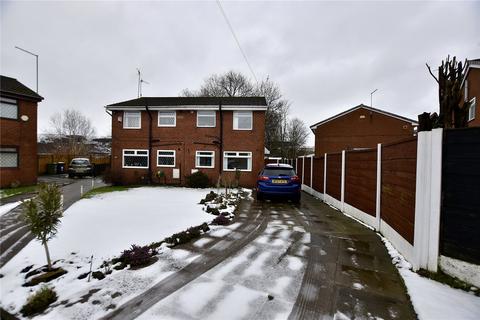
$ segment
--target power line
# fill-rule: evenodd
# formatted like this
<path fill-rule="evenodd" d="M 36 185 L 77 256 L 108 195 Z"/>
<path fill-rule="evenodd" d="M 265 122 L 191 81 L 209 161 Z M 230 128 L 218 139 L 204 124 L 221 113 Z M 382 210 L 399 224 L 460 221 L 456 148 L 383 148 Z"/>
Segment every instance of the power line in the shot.
<path fill-rule="evenodd" d="M 241 53 L 256 83 L 258 84 L 258 80 L 257 79 L 254 71 L 247 58 L 246 54 L 242 48 L 240 43 L 228 18 L 219 0 L 216 1 L 216 2 L 231 32 L 233 37 L 236 42 Z"/>

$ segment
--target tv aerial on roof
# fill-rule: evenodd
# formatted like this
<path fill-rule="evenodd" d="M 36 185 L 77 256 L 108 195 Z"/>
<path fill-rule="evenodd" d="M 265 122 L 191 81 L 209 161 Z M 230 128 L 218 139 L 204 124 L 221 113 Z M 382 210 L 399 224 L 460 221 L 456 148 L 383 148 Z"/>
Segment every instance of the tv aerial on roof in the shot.
<path fill-rule="evenodd" d="M 138 77 L 137 90 L 137 96 L 138 98 L 142 97 L 142 85 L 143 83 L 147 84 L 151 84 L 150 83 L 142 79 L 141 72 L 139 68 L 137 68 Z"/>

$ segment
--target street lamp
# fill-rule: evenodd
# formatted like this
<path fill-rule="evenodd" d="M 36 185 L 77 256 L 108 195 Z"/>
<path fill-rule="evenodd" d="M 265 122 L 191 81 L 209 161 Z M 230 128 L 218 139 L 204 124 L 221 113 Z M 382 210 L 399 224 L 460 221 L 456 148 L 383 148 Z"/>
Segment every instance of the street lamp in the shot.
<path fill-rule="evenodd" d="M 376 89 L 370 93 L 371 97 L 371 102 L 370 107 L 373 107 L 373 101 L 372 103 L 373 99 L 373 94 L 379 89 Z"/>
<path fill-rule="evenodd" d="M 31 55 L 35 56 L 36 58 L 36 91 L 38 94 L 38 59 L 39 55 L 36 54 L 24 49 L 17 46 L 15 46 L 15 48 L 20 50 Z"/>

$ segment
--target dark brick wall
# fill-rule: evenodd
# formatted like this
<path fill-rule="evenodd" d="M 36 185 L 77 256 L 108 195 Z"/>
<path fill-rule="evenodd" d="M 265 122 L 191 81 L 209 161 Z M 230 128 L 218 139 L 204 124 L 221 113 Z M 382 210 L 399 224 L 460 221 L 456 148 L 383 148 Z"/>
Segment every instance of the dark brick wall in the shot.
<path fill-rule="evenodd" d="M 0 118 L 0 145 L 3 147 L 16 147 L 19 153 L 18 157 L 19 165 L 17 168 L 0 168 L 0 187 L 7 187 L 14 183 L 19 183 L 22 185 L 29 185 L 37 183 L 37 119 L 37 103 L 28 101 L 18 100 L 18 120 L 10 119 Z M 29 120 L 25 122 L 19 118 L 23 115 L 27 115 Z"/>
<path fill-rule="evenodd" d="M 321 156 L 325 153 L 334 153 L 355 148 L 375 148 L 378 143 L 388 143 L 403 139 L 408 138 L 413 136 L 413 127 L 410 123 L 375 112 L 372 113 L 368 110 L 361 108 L 350 113 L 319 126 L 315 131 L 315 153 L 317 157 Z M 363 118 L 359 117 L 366 116 Z"/>
<path fill-rule="evenodd" d="M 222 165 L 219 147 L 213 143 L 220 135 L 220 116 L 217 110 L 216 128 L 196 128 L 196 111 L 184 111 L 176 110 L 176 127 L 157 127 L 158 112 L 152 110 L 152 152 L 150 156 L 151 169 L 154 177 L 158 170 L 165 172 L 167 184 L 185 184 L 185 176 L 190 174 L 192 169 L 195 169 L 195 151 L 215 151 L 215 168 L 201 168 L 200 171 L 204 172 L 209 176 L 212 183 L 216 183 Z M 241 172 L 240 179 L 240 185 L 252 187 L 255 185 L 257 175 L 264 165 L 264 144 L 265 112 L 253 111 L 253 130 L 233 130 L 233 111 L 223 111 L 223 132 L 224 146 L 223 151 L 241 151 L 252 152 L 252 172 Z M 142 112 L 142 129 L 123 129 L 123 111 L 114 111 L 112 118 L 112 175 L 117 183 L 128 184 L 142 183 L 148 174 L 148 169 L 122 169 L 122 149 L 148 149 L 148 132 L 149 120 L 147 112 Z M 176 164 L 175 168 L 180 169 L 180 179 L 173 179 L 173 168 L 163 167 L 157 167 L 156 154 L 158 150 L 176 150 Z M 233 177 L 234 172 L 229 172 L 225 175 Z"/>
<path fill-rule="evenodd" d="M 476 127 L 480 126 L 480 69 L 476 68 L 472 68 L 469 72 L 467 79 L 468 81 L 468 97 L 467 102 L 474 97 L 476 97 L 476 112 L 474 120 L 468 122 L 468 127 Z"/>

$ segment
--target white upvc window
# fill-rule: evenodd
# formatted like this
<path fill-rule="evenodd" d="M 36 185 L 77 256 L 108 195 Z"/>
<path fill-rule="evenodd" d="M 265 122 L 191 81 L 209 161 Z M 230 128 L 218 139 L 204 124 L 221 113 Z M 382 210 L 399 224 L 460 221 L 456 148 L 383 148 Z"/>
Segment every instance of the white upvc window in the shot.
<path fill-rule="evenodd" d="M 216 125 L 216 111 L 197 111 L 197 127 L 215 127 Z"/>
<path fill-rule="evenodd" d="M 252 171 L 252 152 L 240 152 L 226 151 L 225 153 L 224 151 L 223 168 L 226 171 L 233 171 L 237 170 L 244 171 Z"/>
<path fill-rule="evenodd" d="M 17 100 L 3 97 L 0 97 L 0 116 L 1 118 L 14 119 L 18 119 L 18 107 Z"/>
<path fill-rule="evenodd" d="M 176 153 L 175 150 L 158 150 L 157 153 L 157 167 L 175 167 L 175 157 Z"/>
<path fill-rule="evenodd" d="M 176 111 L 158 111 L 158 126 L 161 127 L 175 127 L 176 125 Z"/>
<path fill-rule="evenodd" d="M 128 129 L 140 129 L 141 127 L 141 112 L 139 111 L 125 111 L 124 113 L 123 124 L 123 128 Z"/>
<path fill-rule="evenodd" d="M 234 111 L 233 114 L 233 129 L 236 130 L 252 130 L 253 126 L 253 115 L 252 111 Z"/>
<path fill-rule="evenodd" d="M 196 151 L 196 159 L 195 164 L 196 168 L 214 168 L 215 164 L 215 152 L 213 151 Z"/>
<path fill-rule="evenodd" d="M 476 109 L 476 96 L 469 101 L 468 119 L 468 121 L 471 121 L 475 119 Z"/>
<path fill-rule="evenodd" d="M 15 148 L 2 147 L 1 149 L 0 147 L 0 168 L 14 168 L 18 167 L 18 150 Z"/>
<path fill-rule="evenodd" d="M 122 167 L 125 168 L 148 168 L 149 164 L 149 152 L 148 150 L 140 149 L 141 150 L 133 149 L 123 149 L 122 162 Z"/>

